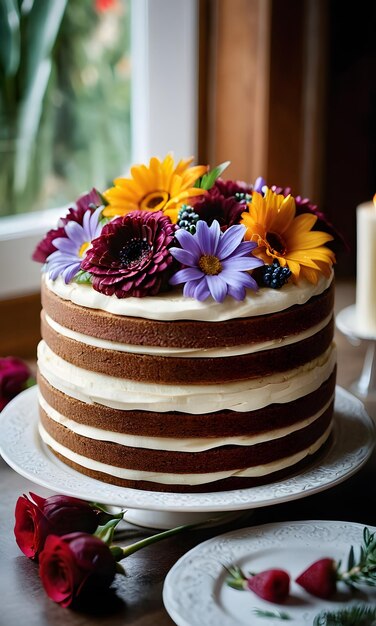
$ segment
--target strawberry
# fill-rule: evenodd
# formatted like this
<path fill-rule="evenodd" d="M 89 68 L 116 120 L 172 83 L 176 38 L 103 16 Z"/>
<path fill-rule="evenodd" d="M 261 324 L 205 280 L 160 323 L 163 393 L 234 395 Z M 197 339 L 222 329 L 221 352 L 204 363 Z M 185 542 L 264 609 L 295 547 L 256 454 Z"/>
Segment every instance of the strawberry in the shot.
<path fill-rule="evenodd" d="M 336 591 L 336 583 L 337 579 L 336 562 L 330 558 L 323 558 L 313 563 L 304 571 L 300 574 L 296 580 L 296 582 L 308 592 L 313 595 L 323 599 L 329 599 Z"/>
<path fill-rule="evenodd" d="M 282 603 L 288 598 L 290 583 L 290 576 L 286 571 L 279 569 L 269 569 L 256 574 L 251 577 L 247 577 L 247 587 L 264 600 L 275 603 Z"/>

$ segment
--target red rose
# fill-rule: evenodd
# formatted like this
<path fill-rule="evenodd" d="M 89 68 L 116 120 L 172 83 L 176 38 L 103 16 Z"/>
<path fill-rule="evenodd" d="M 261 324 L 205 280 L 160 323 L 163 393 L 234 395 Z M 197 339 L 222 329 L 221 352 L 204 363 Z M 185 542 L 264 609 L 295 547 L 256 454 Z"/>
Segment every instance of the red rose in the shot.
<path fill-rule="evenodd" d="M 15 511 L 15 525 L 14 530 L 16 541 L 22 552 L 31 559 L 36 559 L 44 546 L 48 534 L 61 535 L 75 531 L 93 533 L 98 525 L 97 513 L 88 503 L 73 497 L 62 495 L 52 496 L 46 499 L 31 493 L 34 502 L 24 495 L 17 500 Z"/>
<path fill-rule="evenodd" d="M 7 403 L 21 391 L 26 388 L 26 383 L 31 376 L 31 373 L 27 365 L 20 359 L 13 357 L 6 357 L 4 358 L 0 358 L 0 410 L 2 410 Z"/>
<path fill-rule="evenodd" d="M 52 600 L 64 607 L 69 607 L 84 595 L 108 588 L 113 581 L 116 571 L 116 563 L 109 548 L 100 538 L 84 533 L 76 532 L 60 537 L 53 535 L 48 536 L 43 550 L 40 555 L 39 571 L 42 583 L 47 594 Z"/>

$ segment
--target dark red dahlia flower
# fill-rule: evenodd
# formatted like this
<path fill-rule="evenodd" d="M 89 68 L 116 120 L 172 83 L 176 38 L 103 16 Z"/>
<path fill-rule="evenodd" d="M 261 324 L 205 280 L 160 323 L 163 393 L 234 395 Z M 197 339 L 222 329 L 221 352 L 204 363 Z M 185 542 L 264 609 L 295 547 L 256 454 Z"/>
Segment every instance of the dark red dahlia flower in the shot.
<path fill-rule="evenodd" d="M 210 190 L 206 195 L 202 197 L 194 203 L 195 212 L 199 215 L 199 219 L 204 221 L 210 226 L 214 220 L 217 220 L 220 225 L 221 231 L 225 231 L 229 227 L 240 222 L 241 215 L 245 208 L 244 202 L 238 201 L 233 197 L 226 197 L 218 192 L 218 190 L 213 192 Z"/>
<path fill-rule="evenodd" d="M 90 192 L 80 197 L 76 202 L 76 208 L 70 208 L 67 215 L 60 220 L 64 225 L 71 221 L 75 221 L 82 225 L 83 216 L 89 208 L 93 213 L 96 208 L 103 205 L 103 201 L 100 196 L 97 190 L 94 187 Z"/>
<path fill-rule="evenodd" d="M 101 235 L 92 241 L 92 246 L 87 252 L 81 264 L 82 268 L 94 276 L 92 285 L 94 289 L 107 295 L 115 295 L 119 298 L 132 297 L 141 297 L 158 294 L 167 283 L 170 276 L 174 260 L 168 249 L 173 241 L 176 227 L 167 216 L 160 212 L 135 211 L 113 220 L 103 227 Z"/>
<path fill-rule="evenodd" d="M 39 243 L 35 249 L 32 255 L 32 259 L 37 262 L 41 263 L 45 263 L 48 256 L 58 249 L 53 245 L 53 240 L 57 238 L 65 236 L 65 231 L 63 226 L 54 229 L 49 230 L 44 237 Z"/>
<path fill-rule="evenodd" d="M 35 262 L 45 263 L 48 256 L 58 249 L 53 244 L 54 239 L 67 236 L 64 227 L 68 222 L 73 221 L 82 224 L 84 214 L 89 209 L 93 212 L 97 207 L 102 206 L 103 202 L 99 194 L 94 187 L 90 192 L 80 197 L 76 203 L 76 207 L 70 207 L 65 217 L 61 218 L 57 228 L 49 230 L 47 233 L 34 250 L 32 257 Z"/>
<path fill-rule="evenodd" d="M 218 178 L 215 182 L 211 191 L 216 192 L 223 196 L 227 198 L 232 197 L 244 195 L 252 195 L 252 186 L 247 183 L 243 181 L 239 181 L 225 180 Z"/>

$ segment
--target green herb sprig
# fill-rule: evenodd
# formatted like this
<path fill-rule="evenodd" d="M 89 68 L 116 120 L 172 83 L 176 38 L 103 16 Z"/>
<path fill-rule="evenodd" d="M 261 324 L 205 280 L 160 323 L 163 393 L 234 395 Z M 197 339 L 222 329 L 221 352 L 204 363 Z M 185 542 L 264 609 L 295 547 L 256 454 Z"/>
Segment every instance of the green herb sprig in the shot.
<path fill-rule="evenodd" d="M 359 585 L 364 585 L 372 587 L 376 587 L 376 533 L 371 533 L 366 526 L 363 531 L 363 543 L 360 547 L 358 559 L 352 545 L 348 557 L 347 570 L 343 572 L 340 571 L 340 562 L 338 565 L 338 572 L 337 574 L 338 580 L 343 582 L 353 588 Z"/>
<path fill-rule="evenodd" d="M 376 607 L 372 607 L 368 605 L 354 605 L 338 611 L 321 611 L 314 619 L 313 626 L 376 626 Z"/>

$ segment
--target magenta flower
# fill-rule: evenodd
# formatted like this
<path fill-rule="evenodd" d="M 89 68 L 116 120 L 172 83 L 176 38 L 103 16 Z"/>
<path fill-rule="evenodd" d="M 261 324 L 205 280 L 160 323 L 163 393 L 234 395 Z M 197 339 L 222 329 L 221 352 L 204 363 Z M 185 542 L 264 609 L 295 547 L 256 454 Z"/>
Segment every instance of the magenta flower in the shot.
<path fill-rule="evenodd" d="M 225 180 L 218 178 L 210 191 L 214 193 L 218 193 L 223 196 L 227 198 L 238 198 L 245 197 L 252 194 L 252 186 L 247 183 L 243 181 L 236 180 L 236 181 L 229 180 Z"/>
<path fill-rule="evenodd" d="M 59 220 L 59 223 L 57 228 L 49 230 L 34 250 L 32 257 L 35 262 L 45 263 L 48 256 L 52 254 L 57 249 L 53 243 L 55 239 L 65 236 L 64 226 L 70 221 L 75 221 L 82 224 L 84 214 L 89 208 L 93 213 L 97 207 L 101 206 L 103 202 L 97 190 L 94 187 L 90 192 L 82 196 L 78 199 L 74 208 L 73 207 L 69 208 L 67 215 Z"/>
<path fill-rule="evenodd" d="M 194 210 L 198 215 L 200 220 L 204 221 L 210 226 L 214 220 L 217 220 L 222 231 L 226 230 L 230 226 L 239 223 L 241 218 L 241 214 L 244 212 L 245 206 L 244 202 L 237 201 L 233 196 L 226 197 L 213 188 L 206 194 L 198 199 L 194 204 Z"/>
<path fill-rule="evenodd" d="M 95 239 L 82 262 L 81 267 L 93 276 L 92 286 L 96 290 L 107 295 L 115 294 L 119 298 L 132 297 L 140 297 L 156 295 L 167 283 L 174 261 L 168 248 L 173 242 L 176 225 L 172 223 L 169 217 L 160 212 L 135 211 L 113 220 L 104 226 L 100 237 Z"/>
<path fill-rule="evenodd" d="M 196 226 L 196 231 L 194 235 L 183 229 L 178 230 L 175 235 L 182 248 L 171 248 L 170 252 L 176 259 L 186 267 L 175 273 L 170 280 L 171 285 L 184 284 L 183 294 L 187 297 L 192 297 L 202 301 L 211 295 L 216 302 L 222 302 L 228 294 L 237 300 L 244 300 L 246 293 L 245 288 L 258 289 L 257 283 L 247 271 L 263 265 L 263 261 L 252 256 L 252 251 L 256 246 L 255 242 L 243 241 L 245 230 L 244 225 L 233 225 L 222 234 L 219 223 L 215 220 L 210 227 L 201 219 Z"/>
<path fill-rule="evenodd" d="M 93 212 L 89 209 L 83 213 L 82 225 L 74 220 L 68 221 L 64 227 L 64 236 L 56 238 L 52 242 L 57 250 L 47 257 L 47 271 L 50 278 L 54 280 L 61 274 L 66 284 L 69 283 L 80 270 L 82 258 L 91 244 L 92 240 L 99 236 L 102 226 L 99 221 L 101 216 L 102 206 Z"/>
<path fill-rule="evenodd" d="M 25 362 L 18 358 L 14 357 L 4 357 L 0 359 L 0 412 L 7 403 L 19 393 L 27 388 L 29 384 L 34 382 L 30 369 Z"/>

